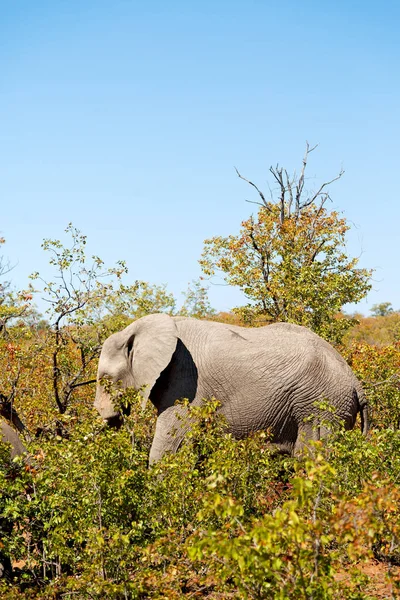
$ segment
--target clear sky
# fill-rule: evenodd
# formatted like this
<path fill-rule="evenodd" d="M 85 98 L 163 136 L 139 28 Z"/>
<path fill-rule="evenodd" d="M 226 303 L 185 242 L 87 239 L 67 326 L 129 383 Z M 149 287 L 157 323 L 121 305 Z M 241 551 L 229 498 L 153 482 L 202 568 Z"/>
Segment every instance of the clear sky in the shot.
<path fill-rule="evenodd" d="M 316 184 L 335 175 L 343 165 L 346 174 L 332 189 L 333 205 L 353 224 L 348 239 L 349 254 L 360 256 L 360 266 L 375 268 L 373 291 L 357 308 L 366 314 L 373 303 L 388 301 L 400 310 L 399 246 L 400 86 L 400 2 L 394 1 L 229 0 L 111 1 L 95 0 L 0 0 L 0 162 L 1 234 L 8 240 L 3 252 L 16 264 L 12 276 L 15 286 L 25 288 L 29 273 L 36 270 L 48 276 L 47 257 L 40 247 L 43 237 L 60 238 L 70 220 L 88 236 L 89 249 L 110 265 L 119 259 L 127 260 L 131 280 L 144 279 L 152 283 L 165 283 L 177 297 L 200 272 L 198 262 L 204 238 L 238 232 L 241 221 L 256 209 L 244 199 L 256 199 L 248 186 L 234 173 L 234 166 L 262 188 L 267 188 L 269 166 L 278 162 L 292 170 L 300 165 L 306 139 L 320 146 L 310 159 L 309 175 L 316 176 Z M 239 302 L 239 295 L 225 286 L 211 286 L 209 299 L 218 310 L 227 310 Z"/>

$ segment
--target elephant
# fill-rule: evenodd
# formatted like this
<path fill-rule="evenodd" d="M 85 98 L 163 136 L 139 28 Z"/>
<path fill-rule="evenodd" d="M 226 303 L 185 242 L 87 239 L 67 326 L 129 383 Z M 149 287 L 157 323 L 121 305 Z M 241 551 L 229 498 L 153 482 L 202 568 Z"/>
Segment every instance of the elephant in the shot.
<path fill-rule="evenodd" d="M 0 438 L 2 442 L 11 444 L 10 457 L 12 459 L 19 455 L 26 453 L 27 451 L 20 438 L 13 428 L 3 421 L 0 421 Z"/>
<path fill-rule="evenodd" d="M 190 426 L 185 424 L 181 417 L 186 408 L 175 400 L 185 398 L 194 406 L 200 405 L 204 399 L 213 397 L 220 401 L 220 409 L 226 420 L 228 431 L 236 438 L 242 438 L 258 430 L 269 430 L 279 451 L 295 454 L 300 453 L 307 441 L 323 438 L 329 433 L 327 426 L 316 427 L 313 421 L 318 401 L 327 401 L 334 410 L 324 413 L 327 419 L 341 418 L 346 429 L 353 428 L 359 411 L 361 415 L 361 428 L 365 434 L 368 430 L 368 407 L 361 385 L 344 359 L 331 345 L 306 327 L 285 323 L 277 323 L 255 328 L 250 328 L 187 317 L 173 317 L 160 313 L 142 317 L 105 340 L 99 358 L 95 405 L 101 416 L 112 426 L 121 418 L 113 403 L 105 378 L 118 383 L 124 388 L 133 387 L 141 390 L 144 403 L 149 399 L 155 405 L 158 415 L 149 460 L 150 464 L 160 460 L 166 451 L 176 452 Z"/>

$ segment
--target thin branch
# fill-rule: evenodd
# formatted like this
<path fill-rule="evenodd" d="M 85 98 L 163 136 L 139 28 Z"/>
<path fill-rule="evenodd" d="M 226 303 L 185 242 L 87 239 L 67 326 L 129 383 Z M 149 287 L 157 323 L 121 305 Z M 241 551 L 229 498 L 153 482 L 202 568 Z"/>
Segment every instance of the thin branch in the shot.
<path fill-rule="evenodd" d="M 317 247 L 310 257 L 310 263 L 313 263 L 318 255 L 322 249 L 326 242 L 326 240 L 323 240 Z"/>
<path fill-rule="evenodd" d="M 95 379 L 91 379 L 93 380 L 90 380 L 71 385 L 70 388 L 73 389 L 82 386 L 95 383 L 98 381 Z"/>
<path fill-rule="evenodd" d="M 390 378 L 377 382 L 373 382 L 368 380 L 364 380 L 366 384 L 372 387 L 379 387 L 379 386 L 398 381 L 400 381 L 400 376 L 397 374 L 393 374 L 393 375 L 389 377 Z"/>
<path fill-rule="evenodd" d="M 334 182 L 341 178 L 345 172 L 343 168 L 342 167 L 339 173 L 336 177 L 329 181 L 323 183 L 315 194 L 308 200 L 301 205 L 300 208 L 302 208 L 306 207 L 310 205 L 317 200 L 317 198 L 321 196 L 321 195 L 325 195 L 325 197 L 323 201 L 323 203 L 327 201 L 326 200 L 330 198 L 328 193 L 322 193 L 325 187 L 329 186 L 330 185 Z"/>
<path fill-rule="evenodd" d="M 265 206 L 264 204 L 260 202 L 252 201 L 245 199 L 245 202 L 257 205 L 262 207 L 266 207 Z"/>
<path fill-rule="evenodd" d="M 288 217 L 292 216 L 291 215 L 291 211 L 293 200 L 293 185 L 294 181 L 292 179 L 292 182 L 290 181 L 288 173 L 286 169 L 284 171 L 286 178 L 287 185 L 287 189 L 289 193 L 288 213 Z"/>
<path fill-rule="evenodd" d="M 252 182 L 241 175 L 236 167 L 234 167 L 237 174 L 239 178 L 245 181 L 253 187 L 255 188 L 262 200 L 262 205 L 270 211 L 272 212 L 266 200 L 264 195 L 260 189 Z"/>
<path fill-rule="evenodd" d="M 100 347 L 96 347 L 93 351 L 84 365 L 80 369 L 76 375 L 64 386 L 64 396 L 62 404 L 63 408 L 61 415 L 65 412 L 68 406 L 70 398 L 74 389 L 83 385 L 86 385 L 97 382 L 95 379 L 84 382 L 76 383 L 77 380 L 82 376 L 86 369 L 88 364 L 95 358 L 97 357 Z"/>
<path fill-rule="evenodd" d="M 271 166 L 269 170 L 272 174 L 278 183 L 280 187 L 281 192 L 280 197 L 280 221 L 282 225 L 285 218 L 285 208 L 286 192 L 287 190 L 283 180 L 283 168 L 279 168 L 278 164 L 275 169 Z"/>
<path fill-rule="evenodd" d="M 305 172 L 307 165 L 308 155 L 317 148 L 318 144 L 311 148 L 307 140 L 306 144 L 306 148 L 305 153 L 303 159 L 302 169 L 300 175 L 296 188 L 296 218 L 298 217 L 301 209 L 300 201 L 304 186 Z"/>

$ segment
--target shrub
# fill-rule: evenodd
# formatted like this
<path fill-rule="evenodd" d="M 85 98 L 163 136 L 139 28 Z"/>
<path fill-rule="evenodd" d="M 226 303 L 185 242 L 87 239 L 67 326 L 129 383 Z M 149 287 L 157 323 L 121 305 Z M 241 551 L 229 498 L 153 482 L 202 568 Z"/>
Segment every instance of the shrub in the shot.
<path fill-rule="evenodd" d="M 203 595 L 212 598 L 353 598 L 368 598 L 362 568 L 354 568 L 374 556 L 385 563 L 392 587 L 396 585 L 399 531 L 399 432 L 385 430 L 373 432 L 367 441 L 358 431 L 337 431 L 327 443 L 315 442 L 300 460 L 275 454 L 264 431 L 242 440 L 233 440 L 217 412 L 216 400 L 189 411 L 194 426 L 177 455 L 167 455 L 149 470 L 147 463 L 155 416 L 151 406 L 141 413 L 139 396 L 129 393 L 132 412 L 119 431 L 107 429 L 93 411 L 85 409 L 66 438 L 41 439 L 32 444 L 32 467 L 2 458 L 0 505 L 3 517 L 12 526 L 2 531 L 2 548 L 20 567 L 15 570 L 13 585 L 3 580 L 0 589 L 3 598 L 179 598 Z M 344 570 L 348 577 L 337 579 Z"/>

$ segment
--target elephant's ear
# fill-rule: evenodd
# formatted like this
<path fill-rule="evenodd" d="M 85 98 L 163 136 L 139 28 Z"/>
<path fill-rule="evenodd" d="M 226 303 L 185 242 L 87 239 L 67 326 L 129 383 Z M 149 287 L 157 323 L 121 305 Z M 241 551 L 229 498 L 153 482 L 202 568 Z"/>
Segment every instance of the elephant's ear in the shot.
<path fill-rule="evenodd" d="M 178 333 L 174 319 L 164 314 L 154 314 L 139 319 L 134 325 L 134 332 L 128 341 L 127 346 L 132 366 L 132 374 L 135 388 L 146 386 L 145 390 L 142 392 L 145 404 L 156 381 L 162 372 L 168 365 L 176 348 L 178 337 Z"/>

